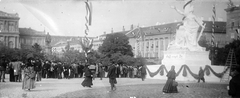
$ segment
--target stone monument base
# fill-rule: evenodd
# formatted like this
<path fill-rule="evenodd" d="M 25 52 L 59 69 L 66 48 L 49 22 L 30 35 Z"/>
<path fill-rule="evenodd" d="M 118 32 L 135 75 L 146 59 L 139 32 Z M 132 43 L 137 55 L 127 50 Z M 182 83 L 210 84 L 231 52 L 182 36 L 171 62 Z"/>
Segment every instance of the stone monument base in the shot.
<path fill-rule="evenodd" d="M 189 66 L 196 66 L 211 65 L 211 62 L 209 58 L 209 51 L 197 51 L 181 50 L 167 50 L 169 51 L 164 51 L 164 57 L 162 61 L 163 66 L 164 65 L 171 66 L 171 65 L 180 66 L 185 64 Z"/>

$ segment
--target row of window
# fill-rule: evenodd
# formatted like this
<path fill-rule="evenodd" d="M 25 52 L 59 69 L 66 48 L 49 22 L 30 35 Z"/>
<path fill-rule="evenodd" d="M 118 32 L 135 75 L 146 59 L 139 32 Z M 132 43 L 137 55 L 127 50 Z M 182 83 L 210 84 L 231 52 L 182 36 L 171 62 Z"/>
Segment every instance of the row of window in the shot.
<path fill-rule="evenodd" d="M 8 22 L 0 21 L 0 30 L 3 31 L 7 31 L 14 32 L 18 31 L 18 26 L 17 22 L 10 21 Z"/>

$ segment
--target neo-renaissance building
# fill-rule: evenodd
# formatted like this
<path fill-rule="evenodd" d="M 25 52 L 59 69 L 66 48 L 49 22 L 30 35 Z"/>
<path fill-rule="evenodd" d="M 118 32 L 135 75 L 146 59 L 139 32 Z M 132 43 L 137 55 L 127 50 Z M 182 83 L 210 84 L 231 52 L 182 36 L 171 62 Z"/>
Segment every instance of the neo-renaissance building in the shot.
<path fill-rule="evenodd" d="M 133 52 L 135 56 L 141 56 L 147 58 L 151 58 L 162 59 L 163 57 L 163 51 L 166 51 L 168 47 L 168 44 L 173 40 L 176 33 L 176 31 L 177 25 L 181 22 L 172 22 L 174 23 L 170 23 L 164 24 L 151 26 L 145 27 L 136 27 L 126 31 L 112 32 L 115 33 L 121 33 L 126 34 L 129 38 L 129 42 L 133 49 Z M 215 21 L 215 33 L 214 31 L 215 39 L 215 44 L 216 42 L 218 47 L 222 47 L 226 45 L 229 41 L 229 39 L 227 39 L 226 32 L 226 22 L 219 21 Z M 211 37 L 212 31 L 212 21 L 204 21 L 206 24 L 206 26 L 203 32 L 202 36 L 206 38 L 206 41 L 210 44 Z M 94 48 L 92 48 L 97 50 L 99 46 L 101 46 L 102 43 L 107 34 L 103 34 L 94 39 Z M 199 31 L 200 33 L 200 28 Z"/>

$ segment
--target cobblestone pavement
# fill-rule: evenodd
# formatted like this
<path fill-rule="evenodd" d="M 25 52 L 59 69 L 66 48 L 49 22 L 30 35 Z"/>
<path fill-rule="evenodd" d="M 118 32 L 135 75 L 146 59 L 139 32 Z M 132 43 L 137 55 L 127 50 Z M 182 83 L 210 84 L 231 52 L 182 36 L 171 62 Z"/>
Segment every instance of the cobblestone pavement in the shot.
<path fill-rule="evenodd" d="M 201 83 L 183 82 L 179 82 L 179 88 L 178 86 L 179 93 L 175 94 L 162 94 L 161 91 L 166 81 L 162 80 L 152 79 L 148 79 L 142 82 L 140 79 L 118 78 L 117 90 L 114 92 L 108 92 L 110 88 L 109 87 L 109 83 L 107 78 L 100 80 L 98 78 L 93 81 L 93 88 L 85 88 L 81 86 L 82 78 L 78 78 L 76 79 L 44 79 L 40 82 L 36 82 L 36 88 L 30 91 L 26 91 L 21 89 L 23 83 L 17 82 L 10 82 L 6 81 L 6 83 L 0 82 L 0 98 L 53 98 L 51 97 L 60 98 L 131 98 L 129 97 L 136 98 L 191 98 L 228 98 L 227 92 L 226 88 L 227 84 L 221 83 L 204 83 L 206 84 Z"/>
<path fill-rule="evenodd" d="M 181 83 L 178 88 L 179 92 L 180 93 L 170 94 L 163 94 L 162 91 L 164 84 L 147 84 L 122 86 L 118 86 L 116 91 L 109 92 L 110 87 L 106 87 L 94 89 L 82 90 L 71 92 L 64 94 L 62 94 L 54 98 L 230 98 L 227 94 L 227 92 L 225 88 L 228 85 L 224 84 L 202 84 L 204 83 L 199 84 L 195 83 L 191 83 L 185 84 L 186 83 Z"/>

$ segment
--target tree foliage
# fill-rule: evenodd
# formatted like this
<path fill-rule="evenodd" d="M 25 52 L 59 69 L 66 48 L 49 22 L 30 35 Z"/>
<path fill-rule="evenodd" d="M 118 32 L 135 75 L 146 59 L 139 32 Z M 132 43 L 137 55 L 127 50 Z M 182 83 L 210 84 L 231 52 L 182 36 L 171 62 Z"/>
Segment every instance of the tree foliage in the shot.
<path fill-rule="evenodd" d="M 21 49 L 15 48 L 10 48 L 5 45 L 2 43 L 0 43 L 0 55 L 3 56 L 10 61 L 14 59 L 17 59 L 22 61 L 26 61 L 27 59 L 27 55 L 29 54 L 33 54 L 34 57 L 42 59 L 44 58 L 44 55 L 42 51 L 41 53 L 42 49 L 41 46 L 37 44 L 32 45 L 34 46 L 28 45 L 20 45 L 22 46 Z"/>
<path fill-rule="evenodd" d="M 106 56 L 111 57 L 111 54 L 118 53 L 123 54 L 121 55 L 126 55 L 133 56 L 132 48 L 130 44 L 129 46 L 129 40 L 128 42 L 129 38 L 124 34 L 120 33 L 112 33 L 114 34 L 109 34 L 107 35 L 105 40 L 103 42 L 102 46 L 99 47 L 99 52 Z"/>
<path fill-rule="evenodd" d="M 239 60 L 240 56 L 240 40 L 233 40 L 233 41 L 225 46 L 226 47 L 220 48 L 216 48 L 212 49 L 215 50 L 210 52 L 214 54 L 215 54 L 214 59 L 214 65 L 225 65 L 230 49 L 234 49 L 234 51 L 236 58 L 238 64 L 240 64 L 240 58 Z"/>
<path fill-rule="evenodd" d="M 111 34 L 108 34 L 103 42 L 102 46 L 98 47 L 100 48 L 98 49 L 101 54 L 100 58 L 103 65 L 110 65 L 112 63 L 125 64 L 129 65 L 133 65 L 135 61 L 134 57 L 133 59 L 133 54 L 131 45 L 129 45 L 129 39 L 125 34 L 119 33 L 115 33 Z"/>

